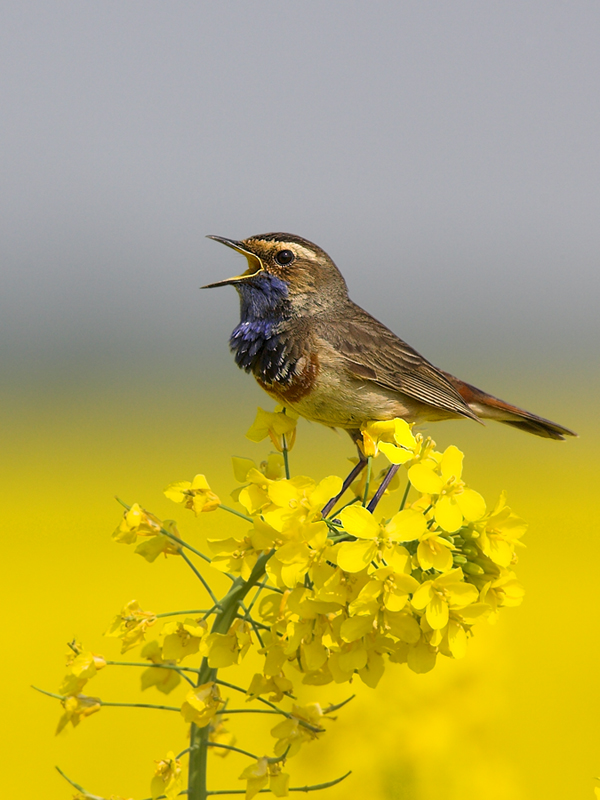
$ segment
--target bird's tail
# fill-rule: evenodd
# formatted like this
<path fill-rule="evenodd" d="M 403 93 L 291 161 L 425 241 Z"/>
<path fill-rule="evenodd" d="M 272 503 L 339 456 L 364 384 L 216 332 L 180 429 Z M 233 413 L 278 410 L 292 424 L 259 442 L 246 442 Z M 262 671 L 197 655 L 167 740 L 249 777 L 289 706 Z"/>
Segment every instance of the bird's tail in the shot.
<path fill-rule="evenodd" d="M 445 377 L 449 380 L 472 410 L 482 419 L 492 419 L 536 435 L 547 438 L 562 440 L 567 436 L 578 436 L 573 431 L 546 419 L 507 403 L 487 393 L 444 372 Z"/>

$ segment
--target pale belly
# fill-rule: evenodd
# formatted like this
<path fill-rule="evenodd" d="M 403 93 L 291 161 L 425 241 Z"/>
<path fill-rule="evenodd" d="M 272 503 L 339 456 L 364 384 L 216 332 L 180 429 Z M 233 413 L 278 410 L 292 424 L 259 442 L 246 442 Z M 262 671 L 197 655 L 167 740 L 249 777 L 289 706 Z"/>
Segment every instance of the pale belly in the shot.
<path fill-rule="evenodd" d="M 330 373 L 324 377 L 322 371 L 310 390 L 302 397 L 291 400 L 278 392 L 274 387 L 260 385 L 271 396 L 284 406 L 291 408 L 304 418 L 332 427 L 356 430 L 367 421 L 400 418 L 410 422 L 445 419 L 455 416 L 450 412 L 429 406 L 398 392 L 393 392 L 368 381 L 360 381 L 347 374 L 342 374 L 342 379 Z"/>

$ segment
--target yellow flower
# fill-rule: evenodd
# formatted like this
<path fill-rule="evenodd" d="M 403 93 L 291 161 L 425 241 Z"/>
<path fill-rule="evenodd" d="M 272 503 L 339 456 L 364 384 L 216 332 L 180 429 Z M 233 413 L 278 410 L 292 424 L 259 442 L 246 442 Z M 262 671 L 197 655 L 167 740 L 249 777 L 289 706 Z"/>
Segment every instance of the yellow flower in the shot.
<path fill-rule="evenodd" d="M 481 591 L 481 601 L 491 607 L 492 613 L 489 618 L 490 622 L 494 622 L 497 616 L 497 610 L 501 607 L 514 607 L 521 604 L 524 595 L 524 591 L 521 585 L 516 579 L 514 572 L 508 570 L 502 569 L 500 576 L 494 580 L 487 583 Z"/>
<path fill-rule="evenodd" d="M 56 734 L 60 733 L 66 726 L 70 722 L 75 727 L 86 717 L 92 715 L 101 709 L 101 699 L 79 694 L 68 696 L 60 702 L 64 708 L 64 712 L 60 719 L 56 730 Z"/>
<path fill-rule="evenodd" d="M 253 677 L 247 691 L 248 699 L 253 699 L 262 695 L 270 693 L 269 702 L 280 702 L 286 693 L 291 693 L 293 689 L 293 683 L 281 673 L 279 675 L 271 676 L 256 673 Z"/>
<path fill-rule="evenodd" d="M 144 540 L 137 546 L 134 552 L 140 555 L 152 564 L 160 554 L 169 555 L 181 555 L 181 545 L 166 534 L 161 533 Z M 174 520 L 164 520 L 162 524 L 163 529 L 175 536 L 179 537 L 179 532 Z"/>
<path fill-rule="evenodd" d="M 224 718 L 222 714 L 218 713 L 209 723 L 209 741 L 213 743 L 227 745 L 230 747 L 234 746 L 237 740 L 235 736 L 226 728 L 225 724 L 228 720 Z M 211 749 L 212 754 L 222 758 L 227 757 L 231 751 L 224 747 L 216 747 Z"/>
<path fill-rule="evenodd" d="M 261 758 L 255 763 L 245 768 L 239 777 L 240 780 L 247 780 L 246 796 L 246 800 L 250 800 L 264 788 L 268 783 L 268 759 L 266 756 Z"/>
<path fill-rule="evenodd" d="M 281 766 L 276 763 L 270 763 L 268 758 L 266 756 L 259 758 L 256 763 L 249 766 L 242 772 L 239 779 L 247 781 L 246 800 L 250 800 L 264 788 L 268 785 L 271 793 L 278 797 L 283 797 L 288 796 L 289 775 L 281 772 Z"/>
<path fill-rule="evenodd" d="M 161 668 L 157 666 L 148 668 L 141 673 L 141 688 L 144 690 L 153 686 L 159 691 L 164 694 L 168 694 L 179 685 L 181 678 L 178 672 L 174 669 Z M 175 661 L 168 661 L 162 658 L 162 649 L 158 641 L 152 640 L 145 645 L 142 649 L 140 655 L 154 664 L 161 664 L 174 665 Z"/>
<path fill-rule="evenodd" d="M 132 600 L 123 609 L 120 614 L 115 617 L 105 635 L 120 638 L 122 639 L 122 644 L 121 653 L 124 653 L 131 649 L 141 642 L 145 640 L 145 635 L 148 628 L 155 624 L 156 620 L 156 615 L 152 612 L 143 612 L 136 600 Z"/>
<path fill-rule="evenodd" d="M 198 653 L 209 628 L 206 621 L 187 618 L 183 622 L 175 621 L 166 623 L 162 630 L 163 641 L 162 646 L 162 658 L 167 661 L 180 661 L 190 655 Z"/>
<path fill-rule="evenodd" d="M 161 520 L 143 509 L 138 503 L 134 503 L 129 509 L 124 512 L 123 517 L 120 524 L 114 532 L 112 536 L 115 541 L 128 544 L 135 543 L 138 535 L 145 536 L 153 536 L 159 534 L 161 530 L 162 524 Z"/>
<path fill-rule="evenodd" d="M 174 800 L 183 788 L 183 776 L 180 762 L 175 757 L 174 752 L 168 752 L 166 759 L 156 762 L 156 767 L 155 774 L 151 782 L 151 792 L 152 800 L 156 800 L 159 796 L 164 795 L 170 800 Z"/>
<path fill-rule="evenodd" d="M 254 422 L 246 434 L 247 438 L 255 442 L 259 442 L 269 436 L 277 450 L 281 452 L 285 449 L 291 450 L 295 441 L 298 415 L 289 409 L 283 413 L 278 406 L 275 412 L 268 412 L 259 407 Z"/>
<path fill-rule="evenodd" d="M 451 551 L 455 548 L 454 544 L 434 531 L 428 531 L 420 537 L 420 542 L 417 549 L 417 557 L 420 567 L 424 570 L 434 569 L 440 572 L 446 572 L 453 568 L 453 560 Z"/>
<path fill-rule="evenodd" d="M 218 711 L 223 702 L 220 697 L 218 685 L 213 682 L 209 682 L 189 691 L 181 707 L 181 712 L 186 722 L 192 722 L 199 727 L 205 727 Z"/>
<path fill-rule="evenodd" d="M 480 523 L 475 523 L 475 530 L 479 531 L 478 545 L 484 554 L 501 567 L 507 567 L 513 562 L 515 546 L 524 546 L 519 540 L 527 530 L 527 524 L 506 505 L 506 495 L 503 491 L 492 513 L 482 519 Z"/>
<path fill-rule="evenodd" d="M 444 531 L 451 533 L 459 530 L 465 519 L 470 522 L 480 519 L 485 513 L 485 501 L 480 494 L 466 487 L 461 479 L 463 455 L 454 445 L 447 447 L 438 465 L 435 460 L 420 461 L 409 468 L 408 474 L 411 484 L 423 494 L 436 495 L 434 519 Z"/>
<path fill-rule="evenodd" d="M 405 541 L 405 537 L 413 538 L 413 533 L 425 528 L 426 521 L 422 514 L 408 514 L 402 511 L 395 515 L 386 526 L 381 526 L 367 509 L 353 504 L 340 511 L 339 519 L 345 531 L 358 540 L 340 544 L 337 556 L 337 563 L 344 571 L 352 573 L 361 571 L 370 565 L 374 560 L 378 562 L 384 560 L 398 572 L 406 571 L 409 553 L 404 547 L 397 545 L 398 541 Z"/>
<path fill-rule="evenodd" d="M 384 453 L 390 462 L 394 464 L 402 464 L 414 458 L 417 442 L 411 431 L 411 426 L 402 419 L 394 419 L 388 421 L 370 422 L 361 428 L 363 440 L 360 444 L 365 456 L 375 456 L 380 452 Z"/>
<path fill-rule="evenodd" d="M 277 480 L 283 477 L 285 469 L 283 456 L 279 453 L 272 453 L 267 456 L 266 460 L 257 465 L 252 459 L 237 457 L 232 457 L 232 462 L 234 474 L 237 481 L 243 483 L 247 482 L 249 470 L 256 469 L 259 471 L 269 480 Z"/>
<path fill-rule="evenodd" d="M 434 580 L 425 581 L 414 593 L 410 604 L 417 610 L 424 610 L 427 621 L 431 628 L 435 630 L 444 628 L 448 622 L 450 609 L 461 609 L 468 605 L 477 601 L 479 596 L 477 589 L 473 585 L 465 583 L 462 570 L 458 568 L 441 575 Z"/>
<path fill-rule="evenodd" d="M 197 474 L 192 481 L 181 481 L 170 484 L 164 491 L 166 497 L 177 503 L 183 503 L 185 508 L 192 510 L 198 515 L 203 512 L 209 512 L 218 508 L 220 504 L 220 500 L 216 494 L 212 492 L 206 479 L 203 474 Z"/>
<path fill-rule="evenodd" d="M 277 724 L 271 731 L 271 735 L 277 739 L 274 750 L 276 756 L 282 756 L 287 750 L 287 757 L 292 757 L 297 753 L 304 742 L 318 738 L 324 731 L 321 726 L 323 719 L 323 712 L 319 703 L 311 703 L 303 706 L 294 704 L 291 713 L 291 717 Z M 301 724 L 302 721 L 312 726 L 309 728 Z"/>
<path fill-rule="evenodd" d="M 329 544 L 326 524 L 322 522 L 300 524 L 294 532 L 295 538 L 278 547 L 272 557 L 267 564 L 267 574 L 276 585 L 287 588 L 292 589 L 304 581 L 304 577 L 309 571 L 315 562 L 319 560 Z"/>
<path fill-rule="evenodd" d="M 321 520 L 321 510 L 328 500 L 338 494 L 342 486 L 342 479 L 337 476 L 330 476 L 321 480 L 318 485 L 311 479 L 303 476 L 299 476 L 288 480 L 282 480 L 270 483 L 268 487 L 268 497 L 273 505 L 263 510 L 263 519 L 277 531 L 283 532 L 290 523 L 304 523 Z"/>
<path fill-rule="evenodd" d="M 89 679 L 95 676 L 98 670 L 102 669 L 106 665 L 106 661 L 102 656 L 94 654 L 89 651 L 82 650 L 80 645 L 74 645 L 78 651 L 76 654 L 73 650 L 69 650 L 67 663 L 68 671 L 61 685 L 60 690 L 61 694 L 70 695 L 74 695 L 79 694 Z"/>
<path fill-rule="evenodd" d="M 377 569 L 373 572 L 371 577 L 380 583 L 382 590 L 382 599 L 384 608 L 391 612 L 397 612 L 403 609 L 410 595 L 419 587 L 419 583 L 410 574 L 394 572 L 396 571 L 390 566 Z M 364 592 L 364 588 L 360 593 Z"/>
<path fill-rule="evenodd" d="M 217 669 L 237 664 L 246 653 L 252 643 L 251 634 L 251 624 L 237 619 L 231 626 L 226 634 L 216 633 L 209 634 L 206 639 L 208 664 L 212 668 Z"/>
<path fill-rule="evenodd" d="M 208 546 L 214 554 L 211 560 L 211 566 L 223 572 L 240 573 L 246 581 L 249 577 L 260 554 L 254 547 L 250 536 L 241 540 L 233 538 L 223 539 L 208 539 Z"/>

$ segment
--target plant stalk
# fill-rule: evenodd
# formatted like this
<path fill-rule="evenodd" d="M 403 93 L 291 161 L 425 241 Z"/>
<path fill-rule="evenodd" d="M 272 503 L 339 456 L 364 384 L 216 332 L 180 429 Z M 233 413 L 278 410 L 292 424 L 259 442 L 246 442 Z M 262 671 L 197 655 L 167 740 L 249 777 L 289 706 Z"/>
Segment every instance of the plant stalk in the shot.
<path fill-rule="evenodd" d="M 206 800 L 209 795 L 207 788 L 207 758 L 209 743 L 210 724 L 200 728 L 192 722 L 190 737 L 190 746 L 187 796 L 189 800 Z M 220 615 L 215 618 L 211 632 L 226 634 L 236 618 L 241 605 L 248 592 L 261 580 L 265 573 L 266 563 L 273 553 L 271 551 L 262 555 L 256 563 L 247 581 L 241 578 L 237 578 L 224 598 L 218 603 L 221 610 Z M 198 675 L 197 686 L 216 680 L 217 670 L 210 667 L 206 658 L 202 662 Z"/>

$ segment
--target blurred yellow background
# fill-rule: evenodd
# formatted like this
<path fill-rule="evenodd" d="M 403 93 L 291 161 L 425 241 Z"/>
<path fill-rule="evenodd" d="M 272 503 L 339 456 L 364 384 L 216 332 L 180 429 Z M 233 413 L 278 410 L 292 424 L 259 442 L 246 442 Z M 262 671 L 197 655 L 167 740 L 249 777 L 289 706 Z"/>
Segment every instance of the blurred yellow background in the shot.
<path fill-rule="evenodd" d="M 65 734 L 54 737 L 60 704 L 31 690 L 30 683 L 56 692 L 64 672 L 65 644 L 75 635 L 94 651 L 117 659 L 119 642 L 102 636 L 112 617 L 133 597 L 146 609 L 161 611 L 203 606 L 203 592 L 191 572 L 175 557 L 149 564 L 127 547 L 110 541 L 121 512 L 113 496 L 139 502 L 162 517 L 176 517 L 183 537 L 198 545 L 217 528 L 243 529 L 244 524 L 221 511 L 195 518 L 162 495 L 165 484 L 204 472 L 222 498 L 234 487 L 229 455 L 263 458 L 269 448 L 244 439 L 258 402 L 270 407 L 268 399 L 249 385 L 246 395 L 232 399 L 227 379 L 203 396 L 190 386 L 128 385 L 125 375 L 122 388 L 87 385 L 70 394 L 49 388 L 45 395 L 6 396 L 3 404 L 15 421 L 5 433 L 2 485 L 9 504 L 5 507 L 4 652 L 1 664 L 4 699 L 3 751 L 11 764 L 3 779 L 3 795 L 62 800 L 74 792 L 52 768 L 56 764 L 93 794 L 147 798 L 155 760 L 185 747 L 185 726 L 178 714 L 138 709 L 104 709 Z M 593 405 L 580 399 L 598 390 L 582 378 L 582 392 L 546 394 L 544 413 L 576 428 L 582 438 L 562 443 L 550 442 L 491 424 L 484 428 L 465 422 L 430 427 L 440 447 L 454 442 L 466 452 L 465 479 L 492 504 L 503 487 L 513 509 L 531 523 L 517 570 L 527 594 L 521 608 L 504 610 L 496 627 L 480 623 L 463 661 L 442 660 L 432 673 L 420 676 L 392 664 L 375 692 L 357 681 L 351 686 L 306 687 L 301 696 L 328 703 L 357 692 L 321 742 L 307 745 L 301 755 L 289 762 L 293 786 L 326 781 L 352 768 L 351 778 L 325 795 L 333 800 L 350 796 L 412 800 L 477 800 L 592 797 L 593 776 L 600 772 L 600 753 L 597 744 L 600 590 L 597 576 L 600 550 L 595 513 L 600 438 Z M 352 449 L 347 437 L 301 420 L 292 470 L 319 478 L 334 472 L 344 474 Z M 85 688 L 106 700 L 140 699 L 138 670 L 108 667 Z M 271 748 L 270 717 L 232 717 L 240 746 L 259 752 Z M 211 786 L 236 788 L 245 758 L 232 753 L 226 760 L 211 758 Z M 538 380 L 535 386 L 520 385 L 520 396 L 544 394 Z M 152 688 L 142 695 L 145 702 L 164 702 L 165 698 Z M 181 686 L 165 702 L 178 705 L 184 690 Z"/>

